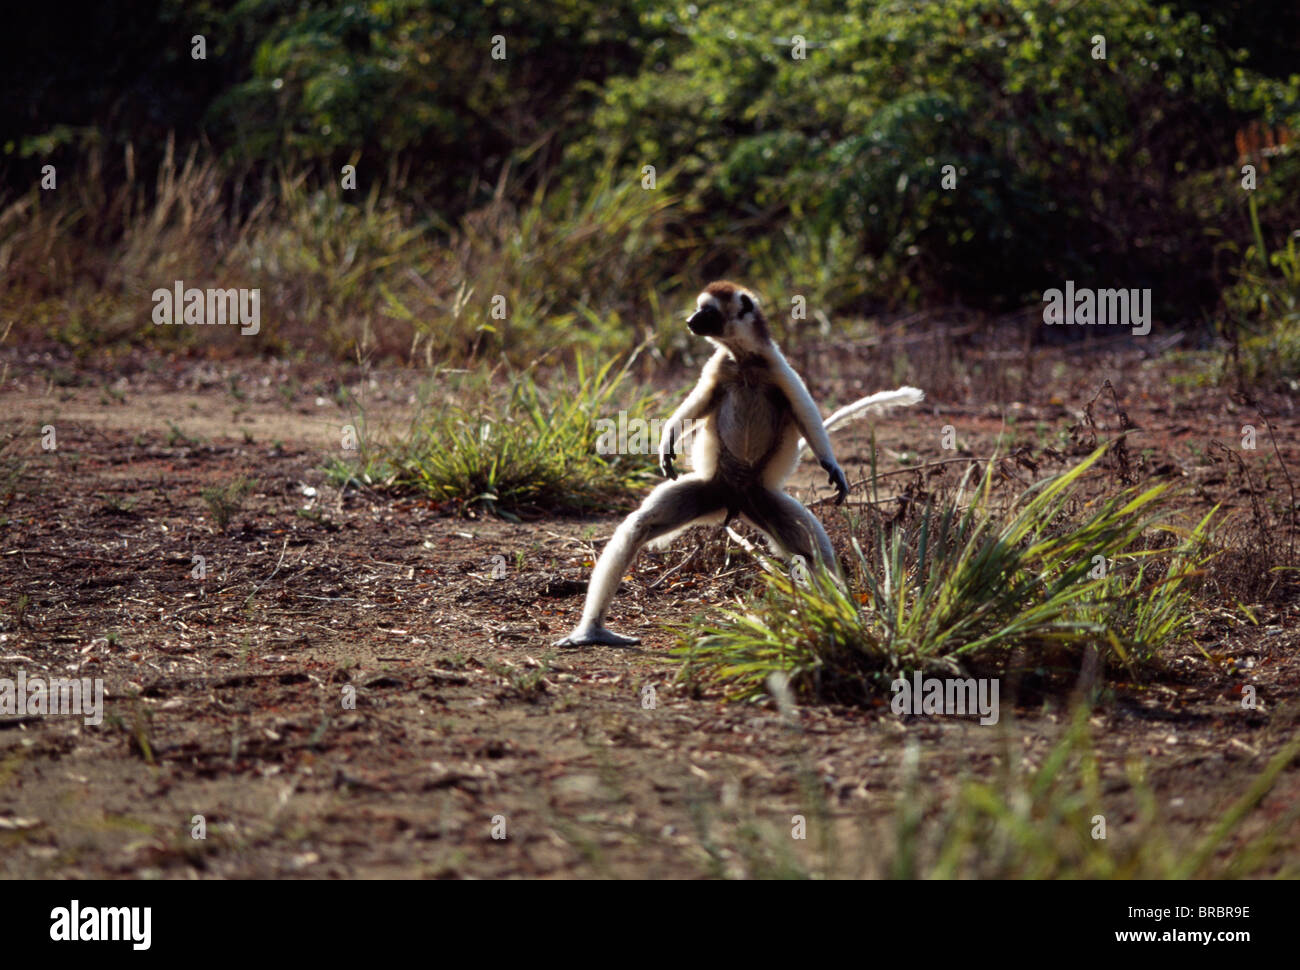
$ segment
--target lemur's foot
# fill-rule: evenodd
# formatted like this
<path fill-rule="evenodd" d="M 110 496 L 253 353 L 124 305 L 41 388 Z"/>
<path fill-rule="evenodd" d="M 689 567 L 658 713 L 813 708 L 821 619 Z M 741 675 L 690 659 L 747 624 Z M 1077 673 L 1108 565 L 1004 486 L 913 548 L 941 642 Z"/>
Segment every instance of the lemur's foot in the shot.
<path fill-rule="evenodd" d="M 568 636 L 556 642 L 554 647 L 575 647 L 591 645 L 628 646 L 640 644 L 640 639 L 635 637 L 626 637 L 615 633 L 598 624 L 585 624 L 578 627 Z"/>

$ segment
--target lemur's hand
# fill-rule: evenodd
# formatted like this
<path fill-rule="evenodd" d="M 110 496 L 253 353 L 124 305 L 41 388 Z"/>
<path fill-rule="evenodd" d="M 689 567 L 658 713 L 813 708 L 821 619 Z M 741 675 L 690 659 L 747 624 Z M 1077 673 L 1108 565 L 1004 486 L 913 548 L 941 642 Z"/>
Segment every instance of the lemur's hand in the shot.
<path fill-rule="evenodd" d="M 659 466 L 662 473 L 665 477 L 675 480 L 679 475 L 673 465 L 673 456 L 675 441 L 675 437 L 670 431 L 661 446 Z"/>
<path fill-rule="evenodd" d="M 821 461 L 822 466 L 828 473 L 828 482 L 837 489 L 836 504 L 842 504 L 849 491 L 849 486 L 843 471 L 837 463 L 833 461 Z"/>

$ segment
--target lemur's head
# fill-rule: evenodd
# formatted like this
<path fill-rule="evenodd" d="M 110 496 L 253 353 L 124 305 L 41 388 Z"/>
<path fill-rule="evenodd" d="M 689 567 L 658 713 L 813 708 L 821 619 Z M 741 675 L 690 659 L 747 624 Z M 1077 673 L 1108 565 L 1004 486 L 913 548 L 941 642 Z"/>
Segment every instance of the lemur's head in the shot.
<path fill-rule="evenodd" d="M 697 309 L 688 319 L 687 324 L 692 333 L 705 337 L 735 353 L 760 353 L 769 345 L 770 337 L 767 323 L 756 297 L 749 291 L 727 280 L 710 283 L 697 298 Z"/>

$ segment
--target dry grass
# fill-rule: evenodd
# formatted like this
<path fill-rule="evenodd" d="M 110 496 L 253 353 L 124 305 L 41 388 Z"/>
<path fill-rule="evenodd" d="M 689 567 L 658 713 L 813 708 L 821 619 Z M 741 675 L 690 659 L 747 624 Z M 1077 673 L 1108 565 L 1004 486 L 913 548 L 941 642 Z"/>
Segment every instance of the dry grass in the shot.
<path fill-rule="evenodd" d="M 388 359 L 425 364 L 472 360 L 505 352 L 518 361 L 554 347 L 556 333 L 609 353 L 632 348 L 657 320 L 667 269 L 650 254 L 665 245 L 674 198 L 601 173 L 582 190 L 538 191 L 522 205 L 511 202 L 504 173 L 490 202 L 455 226 L 440 225 L 407 202 L 399 176 L 351 191 L 292 172 L 279 172 L 258 186 L 229 180 L 214 159 L 194 148 L 181 160 L 170 143 L 152 181 L 136 172 L 133 151 L 126 150 L 123 181 L 110 184 L 101 154 L 91 152 L 82 171 L 63 174 L 55 191 L 33 190 L 0 208 L 0 318 L 14 321 L 18 338 L 51 338 L 84 354 L 105 345 L 149 342 L 169 346 L 225 346 L 227 352 L 322 353 L 341 358 Z M 157 327 L 151 320 L 153 291 L 180 280 L 190 287 L 261 288 L 261 332 L 237 339 L 237 328 Z"/>

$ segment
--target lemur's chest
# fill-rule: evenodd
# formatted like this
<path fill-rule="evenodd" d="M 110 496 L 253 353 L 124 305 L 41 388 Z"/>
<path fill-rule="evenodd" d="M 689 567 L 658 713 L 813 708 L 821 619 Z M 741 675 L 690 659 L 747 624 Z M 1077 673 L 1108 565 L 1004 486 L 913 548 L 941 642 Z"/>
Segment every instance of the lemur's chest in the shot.
<path fill-rule="evenodd" d="M 719 404 L 716 416 L 718 434 L 723 451 L 730 457 L 752 467 L 769 455 L 781 438 L 792 418 L 788 402 L 779 388 L 769 380 L 756 377 L 748 379 L 742 374 L 738 379 L 728 383 L 727 388 Z"/>

